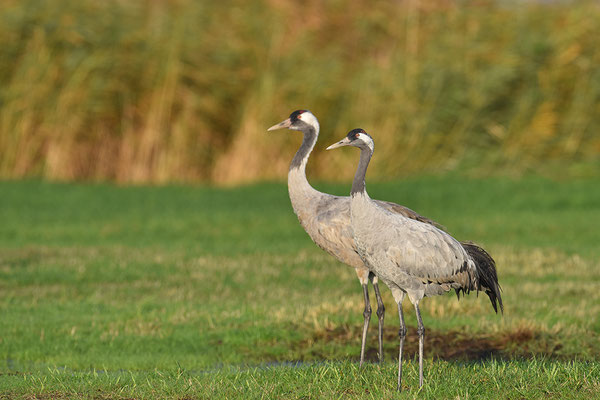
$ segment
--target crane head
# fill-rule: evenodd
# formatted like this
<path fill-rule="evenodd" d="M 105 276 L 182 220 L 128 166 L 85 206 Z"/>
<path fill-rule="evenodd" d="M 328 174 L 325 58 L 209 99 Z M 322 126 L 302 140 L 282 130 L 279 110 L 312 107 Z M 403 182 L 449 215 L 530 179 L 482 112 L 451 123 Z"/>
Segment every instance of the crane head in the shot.
<path fill-rule="evenodd" d="M 293 130 L 302 130 L 308 126 L 315 128 L 318 133 L 319 124 L 317 119 L 310 111 L 306 110 L 296 110 L 285 120 L 268 128 L 268 131 L 271 131 L 285 128 Z"/>
<path fill-rule="evenodd" d="M 358 147 L 362 149 L 368 147 L 372 152 L 374 149 L 374 142 L 372 138 L 365 130 L 358 128 L 350 131 L 344 139 L 327 147 L 327 150 L 329 150 L 344 146 L 351 146 Z"/>

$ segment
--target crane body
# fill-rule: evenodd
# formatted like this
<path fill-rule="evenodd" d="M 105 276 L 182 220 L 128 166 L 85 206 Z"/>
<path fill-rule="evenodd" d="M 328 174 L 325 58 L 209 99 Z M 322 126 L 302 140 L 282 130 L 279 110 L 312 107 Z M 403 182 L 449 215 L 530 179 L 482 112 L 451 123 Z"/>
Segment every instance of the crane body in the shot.
<path fill-rule="evenodd" d="M 308 181 L 306 175 L 306 165 L 317 140 L 320 128 L 317 118 L 307 110 L 297 110 L 292 113 L 289 118 L 269 128 L 269 131 L 286 128 L 301 131 L 303 135 L 303 140 L 301 145 L 291 162 L 288 173 L 288 190 L 293 209 L 303 227 L 315 244 L 341 262 L 354 268 L 363 290 L 364 301 L 365 305 L 363 313 L 364 319 L 361 346 L 360 365 L 364 362 L 366 335 L 372 311 L 370 304 L 368 289 L 368 281 L 372 281 L 378 306 L 376 312 L 379 322 L 378 336 L 379 348 L 379 362 L 383 361 L 383 329 L 385 310 L 379 289 L 377 276 L 371 272 L 362 259 L 358 252 L 354 241 L 350 219 L 350 196 L 336 196 L 320 192 L 313 188 Z M 417 220 L 427 224 L 436 225 L 433 221 L 418 214 L 409 208 L 390 202 L 378 201 L 379 205 L 391 212 L 403 215 L 407 218 Z"/>
<path fill-rule="evenodd" d="M 495 311 L 498 304 L 503 312 L 503 305 L 494 261 L 484 249 L 472 243 L 460 243 L 449 234 L 435 226 L 391 212 L 369 197 L 365 185 L 365 177 L 368 165 L 374 150 L 374 141 L 363 129 L 354 129 L 342 140 L 328 147 L 328 150 L 344 146 L 353 146 L 361 149 L 360 158 L 350 194 L 351 226 L 357 250 L 370 271 L 377 275 L 390 289 L 397 304 L 400 322 L 399 334 L 400 338 L 398 376 L 398 390 L 401 390 L 403 346 L 406 334 L 402 305 L 405 296 L 408 296 L 415 309 L 418 325 L 417 332 L 419 336 L 419 386 L 423 386 L 423 352 L 425 331 L 418 304 L 424 297 L 443 294 L 454 288 L 458 296 L 461 292 L 468 293 L 472 290 L 483 291 L 488 295 Z"/>

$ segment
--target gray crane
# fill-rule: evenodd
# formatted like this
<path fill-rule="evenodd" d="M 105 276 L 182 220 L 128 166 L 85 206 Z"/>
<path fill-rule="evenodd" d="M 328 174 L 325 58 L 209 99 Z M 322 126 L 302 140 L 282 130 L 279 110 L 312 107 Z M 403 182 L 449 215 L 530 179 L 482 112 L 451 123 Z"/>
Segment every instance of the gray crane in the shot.
<path fill-rule="evenodd" d="M 418 304 L 424 296 L 440 295 L 454 288 L 459 297 L 461 291 L 468 294 L 471 290 L 485 291 L 497 313 L 496 301 L 503 308 L 494 260 L 485 250 L 472 243 L 462 244 L 447 233 L 432 225 L 391 212 L 369 197 L 365 188 L 365 179 L 366 171 L 374 150 L 374 141 L 363 129 L 354 129 L 342 140 L 328 147 L 327 150 L 345 146 L 353 146 L 361 149 L 359 164 L 352 185 L 350 207 L 352 232 L 358 251 L 370 270 L 375 274 L 389 287 L 398 306 L 400 325 L 399 335 L 400 339 L 398 377 L 398 390 L 401 391 L 402 365 L 402 354 L 406 331 L 402 308 L 402 303 L 406 294 L 414 306 L 418 323 L 419 349 L 419 386 L 423 387 L 423 362 L 424 328 Z"/>
<path fill-rule="evenodd" d="M 350 223 L 350 198 L 331 195 L 317 191 L 308 183 L 305 171 L 309 156 L 315 145 L 319 132 L 319 124 L 317 118 L 310 112 L 306 110 L 297 110 L 292 113 L 289 118 L 269 128 L 269 131 L 286 128 L 303 132 L 304 137 L 301 145 L 290 165 L 288 175 L 288 189 L 292 206 L 302 226 L 316 244 L 343 263 L 355 268 L 359 280 L 363 289 L 365 306 L 363 312 L 364 320 L 362 336 L 360 362 L 362 366 L 364 359 L 366 337 L 368 326 L 372 312 L 370 304 L 368 289 L 368 280 L 373 284 L 378 306 L 376 313 L 379 320 L 378 338 L 379 342 L 379 361 L 383 361 L 383 347 L 382 340 L 385 309 L 380 294 L 377 277 L 369 271 L 357 251 L 352 234 Z M 379 206 L 410 219 L 440 227 L 435 222 L 418 214 L 407 208 L 391 202 L 377 201 Z M 471 245 L 465 243 L 466 249 Z"/>

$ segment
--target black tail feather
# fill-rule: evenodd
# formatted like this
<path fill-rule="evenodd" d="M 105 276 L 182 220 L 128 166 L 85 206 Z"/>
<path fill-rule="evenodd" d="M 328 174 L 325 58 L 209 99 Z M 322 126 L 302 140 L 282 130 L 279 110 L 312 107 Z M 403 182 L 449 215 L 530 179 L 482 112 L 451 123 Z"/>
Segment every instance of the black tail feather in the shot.
<path fill-rule="evenodd" d="M 500 306 L 501 313 L 503 313 L 503 305 L 500 292 L 501 290 L 498 280 L 495 261 L 493 259 L 485 250 L 474 243 L 470 242 L 461 242 L 461 244 L 465 250 L 475 263 L 477 269 L 478 281 L 478 285 L 477 290 L 483 290 L 488 296 L 496 313 L 498 312 L 497 306 Z M 456 291 L 458 298 L 460 295 L 459 290 Z"/>

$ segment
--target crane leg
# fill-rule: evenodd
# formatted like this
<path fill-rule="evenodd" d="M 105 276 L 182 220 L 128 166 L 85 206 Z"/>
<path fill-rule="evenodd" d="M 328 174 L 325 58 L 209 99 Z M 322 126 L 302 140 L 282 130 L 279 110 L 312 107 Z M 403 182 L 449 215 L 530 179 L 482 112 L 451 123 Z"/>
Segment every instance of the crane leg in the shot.
<path fill-rule="evenodd" d="M 398 301 L 398 311 L 400 324 L 399 333 L 400 342 L 399 349 L 398 382 L 397 390 L 400 392 L 402 387 L 401 385 L 402 375 L 402 360 L 404 343 L 407 331 L 406 328 L 403 315 L 402 300 Z"/>
<path fill-rule="evenodd" d="M 368 291 L 368 283 L 364 283 L 366 284 L 362 284 L 364 297 L 365 306 L 363 314 L 364 318 L 364 323 L 363 327 L 361 349 L 360 362 L 360 366 L 362 366 L 364 362 L 365 350 L 367 332 L 370 319 L 372 313 L 372 309 L 371 309 Z"/>
<path fill-rule="evenodd" d="M 416 314 L 418 325 L 417 331 L 419 339 L 419 387 L 421 388 L 423 385 L 423 353 L 424 341 L 425 327 L 424 327 L 419 308 L 418 306 L 419 302 L 418 301 L 414 303 Z"/>
<path fill-rule="evenodd" d="M 373 284 L 378 306 L 376 313 L 378 317 L 378 323 L 379 321 L 378 330 L 379 354 L 379 363 L 382 364 L 384 356 L 383 353 L 383 330 L 384 322 L 385 308 L 381 296 L 378 284 L 377 282 L 373 283 Z"/>

